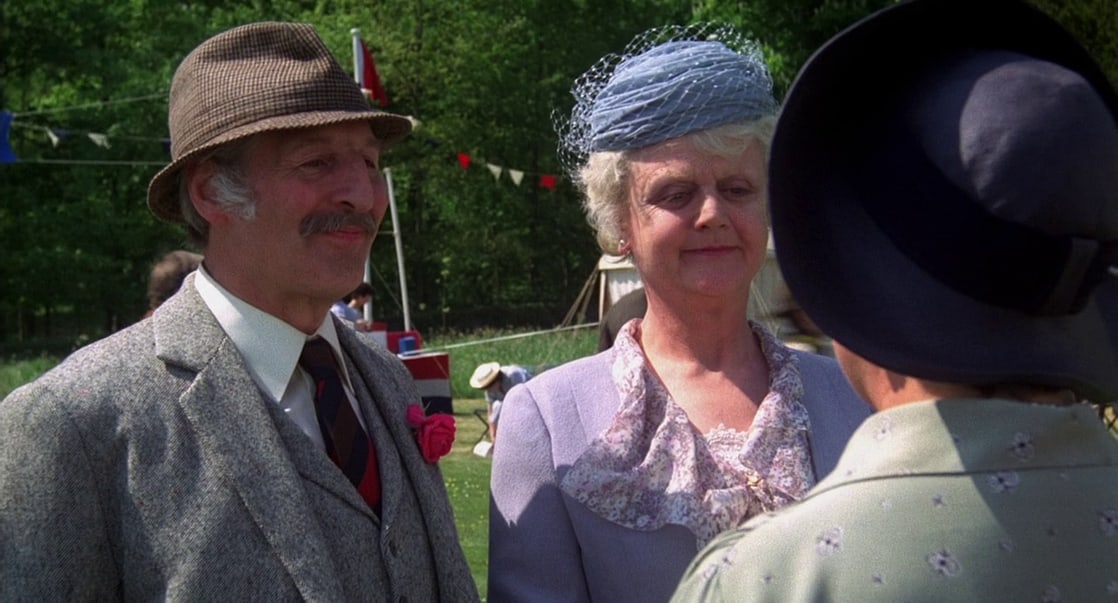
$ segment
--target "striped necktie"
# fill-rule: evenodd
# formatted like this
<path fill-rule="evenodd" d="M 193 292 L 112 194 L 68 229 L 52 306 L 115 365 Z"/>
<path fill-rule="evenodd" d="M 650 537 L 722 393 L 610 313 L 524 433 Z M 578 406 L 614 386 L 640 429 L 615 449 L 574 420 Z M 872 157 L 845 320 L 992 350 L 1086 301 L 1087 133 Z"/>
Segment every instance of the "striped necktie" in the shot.
<path fill-rule="evenodd" d="M 345 392 L 334 355 L 328 342 L 320 337 L 314 337 L 305 343 L 299 362 L 315 381 L 314 400 L 316 412 L 327 454 L 348 478 L 371 508 L 378 513 L 381 494 L 375 451 L 370 440 L 362 428 Z"/>

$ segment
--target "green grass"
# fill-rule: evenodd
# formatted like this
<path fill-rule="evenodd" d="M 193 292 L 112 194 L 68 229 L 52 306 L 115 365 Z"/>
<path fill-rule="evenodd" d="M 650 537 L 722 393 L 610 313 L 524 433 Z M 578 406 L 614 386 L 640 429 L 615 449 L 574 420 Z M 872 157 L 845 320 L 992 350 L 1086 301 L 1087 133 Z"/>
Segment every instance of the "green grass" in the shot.
<path fill-rule="evenodd" d="M 473 409 L 486 408 L 484 399 L 454 400 L 454 408 L 457 429 L 455 443 L 451 453 L 439 462 L 454 511 L 460 542 L 483 601 L 487 592 L 488 554 L 488 531 L 490 459 L 476 456 L 472 452 L 472 447 L 485 430 L 485 425 L 473 415 Z"/>
<path fill-rule="evenodd" d="M 0 363 L 0 400 L 5 397 L 16 388 L 34 379 L 51 368 L 58 362 L 58 358 L 43 355 L 30 359 L 9 359 Z"/>
<path fill-rule="evenodd" d="M 424 349 L 445 351 L 449 357 L 452 395 L 457 429 L 456 441 L 452 452 L 440 462 L 455 515 L 461 544 L 483 601 L 487 598 L 489 486 L 490 459 L 473 455 L 472 448 L 485 429 L 485 424 L 473 415 L 473 410 L 485 408 L 484 396 L 468 384 L 469 376 L 477 365 L 489 361 L 497 361 L 503 364 L 519 364 L 533 369 L 554 366 L 595 352 L 597 344 L 597 329 L 587 328 L 520 337 L 509 331 L 485 330 L 479 332 L 435 337 L 424 342 Z"/>
<path fill-rule="evenodd" d="M 506 330 L 485 329 L 472 333 L 457 333 L 435 336 L 424 341 L 424 350 L 445 351 L 449 357 L 451 376 L 451 393 L 454 400 L 482 397 L 479 391 L 470 387 L 468 381 L 473 371 L 479 364 L 495 361 L 505 364 L 518 364 L 538 373 L 541 368 L 553 367 L 573 359 L 592 354 L 596 351 L 598 335 L 597 328 L 581 328 L 559 331 L 538 332 L 533 334 L 517 333 Z"/>
<path fill-rule="evenodd" d="M 451 453 L 439 461 L 455 514 L 461 544 L 482 598 L 486 600 L 488 564 L 488 531 L 490 459 L 472 454 L 472 447 L 485 430 L 485 424 L 473 415 L 473 410 L 486 408 L 482 394 L 468 385 L 469 376 L 478 364 L 495 360 L 505 364 L 519 364 L 533 369 L 554 366 L 594 352 L 597 344 L 597 329 L 585 328 L 522 337 L 511 331 L 485 330 L 474 333 L 460 333 L 435 337 L 425 342 L 424 349 L 446 351 L 450 361 L 452 394 L 457 433 L 455 444 Z M 28 360 L 9 359 L 0 363 L 0 399 L 20 385 L 32 380 L 53 366 L 59 358 L 42 356 Z"/>

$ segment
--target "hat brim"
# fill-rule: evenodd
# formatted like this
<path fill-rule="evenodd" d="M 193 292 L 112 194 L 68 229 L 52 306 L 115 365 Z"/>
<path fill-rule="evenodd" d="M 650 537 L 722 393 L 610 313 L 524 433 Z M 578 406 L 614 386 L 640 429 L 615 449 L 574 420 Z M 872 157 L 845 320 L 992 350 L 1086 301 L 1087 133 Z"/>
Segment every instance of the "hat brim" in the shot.
<path fill-rule="evenodd" d="M 489 374 L 488 378 L 481 380 L 471 381 L 471 386 L 477 389 L 486 389 L 496 381 L 498 374 L 494 373 L 490 375 Z"/>
<path fill-rule="evenodd" d="M 985 304 L 942 285 L 898 251 L 863 208 L 862 200 L 872 182 L 857 181 L 860 170 L 859 136 L 875 129 L 875 119 L 888 114 L 908 83 L 925 74 L 922 68 L 945 56 L 970 48 L 1005 49 L 1047 60 L 1077 71 L 1093 84 L 1117 116 L 1118 104 L 1105 76 L 1076 41 L 1046 16 L 1022 2 L 954 0 L 900 4 L 870 16 L 832 39 L 810 58 L 788 93 L 772 142 L 769 184 L 772 228 L 780 270 L 796 300 L 825 332 L 855 353 L 893 371 L 931 380 L 975 384 L 1024 382 L 1071 388 L 1100 402 L 1118 397 L 1118 284 L 1108 281 L 1079 314 L 1059 317 L 1038 317 Z M 951 242 L 944 240 L 943 253 L 952 253 Z"/>
<path fill-rule="evenodd" d="M 386 148 L 404 139 L 412 130 L 413 122 L 409 117 L 378 111 L 359 112 L 347 111 L 322 111 L 278 116 L 261 120 L 229 130 L 178 158 L 158 172 L 149 184 L 148 193 L 148 207 L 158 219 L 174 223 L 185 223 L 180 209 L 178 176 L 183 167 L 193 159 L 221 146 L 259 133 L 324 126 L 357 121 L 368 121 L 375 136 Z"/>
<path fill-rule="evenodd" d="M 497 362 L 490 362 L 479 366 L 471 377 L 470 382 L 471 387 L 478 389 L 484 389 L 490 386 L 500 375 L 500 364 Z"/>

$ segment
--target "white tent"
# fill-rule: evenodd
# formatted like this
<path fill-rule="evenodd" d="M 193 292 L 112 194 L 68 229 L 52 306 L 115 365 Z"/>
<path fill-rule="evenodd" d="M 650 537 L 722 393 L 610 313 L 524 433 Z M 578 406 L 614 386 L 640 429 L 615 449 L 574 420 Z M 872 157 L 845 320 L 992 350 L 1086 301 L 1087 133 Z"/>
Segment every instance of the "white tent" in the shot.
<path fill-rule="evenodd" d="M 598 310 L 598 317 L 604 316 L 609 307 L 624 295 L 636 289 L 643 287 L 638 271 L 629 256 L 618 256 L 603 254 L 597 264 L 599 297 Z"/>

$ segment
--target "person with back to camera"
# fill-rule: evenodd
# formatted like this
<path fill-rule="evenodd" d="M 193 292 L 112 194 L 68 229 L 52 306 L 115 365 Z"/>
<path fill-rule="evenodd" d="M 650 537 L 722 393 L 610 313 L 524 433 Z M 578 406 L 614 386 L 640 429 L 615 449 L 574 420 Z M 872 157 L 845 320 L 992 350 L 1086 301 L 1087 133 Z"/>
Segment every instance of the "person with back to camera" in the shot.
<path fill-rule="evenodd" d="M 718 537 L 693 563 L 675 595 L 677 601 L 1106 601 L 1118 598 L 1118 443 L 1099 418 L 1100 405 L 1118 396 L 1118 166 L 1118 96 L 1099 67 L 1066 31 L 1038 10 L 1016 0 L 915 0 L 880 11 L 836 36 L 811 58 L 790 90 L 774 137 L 770 170 L 772 229 L 783 275 L 806 311 L 834 340 L 839 363 L 854 386 L 878 411 L 854 433 L 835 470 L 800 502 Z M 798 165 L 817 166 L 814 178 L 804 179 Z"/>
<path fill-rule="evenodd" d="M 747 316 L 750 285 L 767 256 L 766 149 L 776 109 L 769 76 L 756 45 L 727 26 L 701 24 L 652 30 L 634 40 L 621 56 L 607 56 L 576 82 L 573 118 L 560 132 L 603 252 L 632 256 L 647 294 L 647 313 L 623 327 L 610 350 L 548 370 L 508 394 L 500 416 L 501 443 L 495 447 L 491 484 L 489 600 L 494 601 L 666 601 L 700 545 L 749 516 L 793 502 L 832 467 L 847 437 L 870 411 L 849 387 L 832 359 L 791 351 Z"/>
<path fill-rule="evenodd" d="M 173 160 L 149 183 L 148 206 L 161 219 L 183 225 L 205 256 L 203 264 L 153 316 L 81 350 L 0 404 L 0 601 L 127 600 L 257 601 L 477 601 L 479 596 L 460 546 L 437 457 L 449 450 L 453 423 L 424 417 L 413 379 L 393 353 L 363 343 L 355 332 L 328 312 L 332 303 L 357 285 L 389 199 L 379 168 L 382 153 L 411 132 L 410 119 L 372 109 L 310 24 L 255 23 L 227 30 L 198 45 L 178 66 L 171 86 L 169 116 Z"/>
<path fill-rule="evenodd" d="M 143 318 L 148 317 L 163 303 L 178 291 L 187 275 L 196 270 L 201 263 L 203 258 L 200 254 L 181 249 L 165 253 L 153 267 L 150 273 L 147 294 L 149 307 Z"/>

